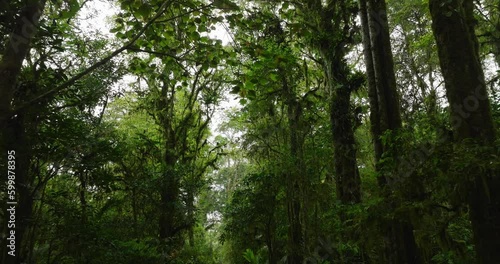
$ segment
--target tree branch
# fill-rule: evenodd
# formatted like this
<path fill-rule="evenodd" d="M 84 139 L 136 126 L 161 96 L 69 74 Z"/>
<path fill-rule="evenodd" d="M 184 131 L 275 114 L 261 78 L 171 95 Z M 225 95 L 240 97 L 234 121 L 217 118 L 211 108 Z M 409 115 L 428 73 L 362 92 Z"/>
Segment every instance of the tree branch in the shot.
<path fill-rule="evenodd" d="M 159 9 L 158 13 L 148 22 L 144 25 L 142 29 L 126 44 L 91 66 L 73 77 L 64 83 L 55 88 L 44 93 L 38 96 L 24 104 L 18 107 L 13 111 L 12 116 L 16 114 L 24 109 L 29 106 L 39 102 L 44 99 L 48 97 L 53 96 L 57 93 L 69 87 L 75 83 L 75 82 L 111 60 L 113 58 L 125 50 L 130 48 L 142 35 L 150 25 L 158 19 L 165 11 L 167 7 L 173 0 L 168 0 L 170 1 L 165 1 Z"/>

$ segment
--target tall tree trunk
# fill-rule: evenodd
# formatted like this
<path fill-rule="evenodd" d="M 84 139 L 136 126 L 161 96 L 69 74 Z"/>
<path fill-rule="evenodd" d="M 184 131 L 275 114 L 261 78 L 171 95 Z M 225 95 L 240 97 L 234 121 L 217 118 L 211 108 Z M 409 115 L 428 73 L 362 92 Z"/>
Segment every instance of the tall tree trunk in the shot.
<path fill-rule="evenodd" d="M 0 129 L 2 132 L 0 139 L 2 171 L 7 171 L 3 164 L 7 164 L 6 159 L 8 150 L 14 150 L 16 154 L 15 178 L 16 196 L 18 203 L 16 207 L 16 246 L 15 257 L 8 255 L 6 251 L 7 247 L 2 247 L 2 253 L 3 263 L 20 263 L 24 262 L 30 250 L 24 238 L 27 230 L 30 228 L 33 204 L 32 189 L 32 179 L 29 174 L 29 169 L 31 157 L 25 128 L 24 113 L 19 113 L 12 118 L 12 104 L 14 97 L 14 92 L 17 84 L 17 80 L 21 71 L 22 64 L 30 50 L 30 44 L 36 32 L 43 9 L 45 5 L 45 0 L 29 0 L 20 12 L 14 28 L 9 39 L 5 45 L 0 64 Z M 2 219 L 2 231 L 6 228 L 3 224 L 7 222 Z"/>
<path fill-rule="evenodd" d="M 345 57 L 349 47 L 354 42 L 352 35 L 353 18 L 354 14 L 350 1 L 327 1 L 326 7 L 321 0 L 310 0 L 307 4 L 306 12 L 317 21 L 316 28 L 318 37 L 314 39 L 312 43 L 321 56 L 328 91 L 329 109 L 329 114 L 331 126 L 333 148 L 334 152 L 332 158 L 337 199 L 344 205 L 352 205 L 361 202 L 361 181 L 357 161 L 357 151 L 353 124 L 354 116 L 350 101 L 352 91 L 358 87 L 351 86 L 351 73 Z M 344 241 L 357 241 L 358 237 L 353 231 L 342 235 Z M 350 261 L 360 257 L 356 252 L 347 252 L 344 257 Z M 351 222 L 344 210 L 340 215 L 340 219 L 347 226 Z"/>
<path fill-rule="evenodd" d="M 291 158 L 293 162 L 287 173 L 286 186 L 287 206 L 288 220 L 289 224 L 288 233 L 288 253 L 287 264 L 300 264 L 303 262 L 305 250 L 304 249 L 304 238 L 301 218 L 303 213 L 303 209 L 301 201 L 301 185 L 303 176 L 300 172 L 301 169 L 299 163 L 302 162 L 300 155 L 298 134 L 299 126 L 299 120 L 300 116 L 298 103 L 295 97 L 294 92 L 288 83 L 284 69 L 278 68 L 279 72 L 282 77 L 283 98 L 287 107 L 287 116 L 289 127 L 290 158 Z"/>
<path fill-rule="evenodd" d="M 173 125 L 175 96 L 175 90 L 170 86 L 170 92 L 166 81 L 161 90 L 161 98 L 159 110 L 163 112 L 160 119 L 161 123 L 165 142 L 164 159 L 165 170 L 160 189 L 160 195 L 161 199 L 160 204 L 159 231 L 159 236 L 162 243 L 166 246 L 168 251 L 172 250 L 171 246 L 174 246 L 174 237 L 178 231 L 176 225 L 176 218 L 178 214 L 178 201 L 180 189 L 179 176 L 175 167 L 178 160 L 178 153 L 176 153 L 177 145 L 177 140 Z M 165 250 L 164 255 L 168 255 L 170 253 Z"/>
<path fill-rule="evenodd" d="M 268 220 L 266 226 L 265 238 L 266 240 L 266 245 L 268 249 L 268 263 L 271 264 L 277 264 L 278 260 L 278 258 L 275 246 L 275 240 L 276 224 L 274 210 L 272 210 L 272 213 L 268 216 Z M 274 201 L 271 201 L 273 205 L 273 209 L 276 201 L 272 200 Z"/>
<path fill-rule="evenodd" d="M 345 59 L 347 49 L 346 46 L 353 43 L 350 28 L 352 14 L 346 1 L 330 2 L 328 7 L 324 7 L 320 0 L 312 0 L 308 2 L 309 13 L 318 17 L 318 23 L 317 27 L 319 38 L 313 43 L 320 53 L 322 59 L 329 92 L 330 108 L 330 118 L 332 126 L 332 140 L 334 147 L 334 163 L 337 192 L 337 198 L 345 204 L 350 204 L 359 203 L 361 199 L 360 178 L 357 165 L 356 156 L 356 146 L 354 138 L 354 131 L 352 122 L 353 118 L 353 114 L 350 108 L 350 98 L 353 87 L 349 84 L 349 68 Z M 342 18 L 337 21 L 333 21 L 335 16 Z M 335 13 L 331 10 L 338 10 Z"/>
<path fill-rule="evenodd" d="M 431 0 L 429 4 L 432 18 L 432 26 L 438 49 L 441 70 L 445 81 L 446 94 L 450 105 L 451 123 L 456 140 L 460 142 L 466 139 L 472 139 L 485 146 L 492 144 L 496 138 L 483 72 L 479 55 L 478 44 L 474 29 L 475 21 L 473 15 L 474 4 L 472 0 L 451 0 L 446 2 Z M 474 242 L 477 255 L 478 263 L 500 263 L 500 192 L 500 178 L 497 172 L 490 171 L 482 174 L 479 169 L 472 167 L 470 171 L 478 171 L 477 175 L 472 175 L 474 184 L 470 188 L 468 200 L 470 211 L 470 218 L 474 234 Z"/>
<path fill-rule="evenodd" d="M 24 127 L 24 114 L 20 114 L 6 123 L 8 128 L 3 131 L 7 137 L 6 149 L 4 153 L 7 153 L 7 150 L 15 150 L 15 177 L 16 196 L 18 203 L 15 214 L 15 230 L 16 243 L 15 258 L 8 255 L 3 263 L 23 263 L 27 257 L 29 248 L 25 239 L 31 224 L 32 216 L 33 200 L 31 184 L 32 180 L 29 173 L 29 168 L 31 157 L 29 154 L 29 146 L 28 141 Z"/>
<path fill-rule="evenodd" d="M 382 144 L 381 138 L 386 132 L 397 133 L 402 126 L 401 116 L 394 72 L 394 68 L 386 10 L 385 0 L 360 0 L 360 7 L 363 35 L 364 53 L 367 70 L 367 78 L 371 115 L 371 131 L 374 139 L 374 143 L 376 168 L 379 173 L 379 183 L 382 189 L 392 188 L 386 184 L 391 182 L 399 176 L 392 173 L 393 169 L 380 168 L 380 162 L 382 155 L 390 153 L 397 161 L 398 154 L 392 143 Z M 395 219 L 387 223 L 386 238 L 386 255 L 388 263 L 421 263 L 421 258 L 414 237 L 412 223 L 407 219 Z M 392 201 L 387 205 L 394 210 L 398 205 Z"/>
<path fill-rule="evenodd" d="M 160 239 L 164 242 L 168 242 L 175 234 L 175 216 L 177 213 L 177 206 L 179 191 L 179 184 L 178 177 L 177 173 L 174 168 L 175 164 L 175 160 L 172 155 L 167 153 L 166 156 L 166 165 L 167 169 L 165 173 L 161 190 L 161 207 L 160 212 L 159 233 Z M 166 152 L 172 151 L 171 144 L 168 144 L 168 149 L 167 147 Z"/>
<path fill-rule="evenodd" d="M 368 94 L 370 109 L 370 130 L 372 135 L 375 155 L 375 165 L 377 172 L 379 169 L 379 162 L 382 156 L 383 152 L 382 142 L 380 138 L 381 133 L 379 111 L 379 106 L 377 94 L 377 90 L 375 76 L 375 72 L 372 51 L 370 33 L 368 20 L 367 5 L 366 0 L 360 0 L 360 17 L 362 30 L 362 34 L 364 53 L 364 58 L 366 70 Z M 384 177 L 378 177 L 379 185 L 382 186 L 386 183 Z"/>
<path fill-rule="evenodd" d="M 382 142 L 380 138 L 381 132 L 379 112 L 379 105 L 378 100 L 374 66 L 369 25 L 366 0 L 360 0 L 360 14 L 362 30 L 362 35 L 364 51 L 364 57 L 367 79 L 367 84 L 370 108 L 370 128 L 373 138 L 375 157 L 375 163 L 377 171 L 379 170 L 379 166 L 378 161 L 381 159 L 383 152 Z M 379 177 L 379 183 L 381 186 L 385 184 L 385 180 L 383 177 Z"/>
<path fill-rule="evenodd" d="M 186 202 L 187 206 L 187 220 L 190 225 L 188 229 L 188 235 L 189 245 L 194 248 L 195 244 L 194 231 L 195 215 L 194 192 L 194 188 L 190 190 L 188 188 L 187 193 L 187 198 Z"/>
<path fill-rule="evenodd" d="M 378 106 L 380 127 L 382 132 L 389 130 L 393 131 L 401 128 L 401 117 L 395 77 L 394 72 L 394 67 L 386 10 L 386 5 L 385 0 L 369 0 L 367 6 L 368 22 L 370 33 L 370 40 L 372 55 L 373 65 L 375 76 L 375 83 L 377 88 Z"/>
<path fill-rule="evenodd" d="M 0 124 L 3 129 L 5 124 L 10 117 L 12 109 L 11 106 L 18 77 L 21 71 L 22 64 L 30 50 L 30 44 L 36 32 L 43 9 L 45 5 L 45 0 L 29 0 L 21 11 L 15 27 L 5 47 L 5 51 L 2 55 L 2 59 L 0 63 Z"/>
<path fill-rule="evenodd" d="M 332 55 L 332 51 L 339 51 L 340 47 L 332 47 L 329 45 L 323 49 L 322 56 L 327 66 L 327 72 L 330 95 L 330 118 L 332 126 L 332 138 L 334 149 L 334 162 L 337 197 L 343 204 L 355 204 L 361 202 L 361 182 L 356 159 L 356 145 L 352 121 L 353 119 L 353 114 L 351 110 L 350 103 L 351 88 L 348 81 L 348 69 L 342 52 L 336 52 Z"/>

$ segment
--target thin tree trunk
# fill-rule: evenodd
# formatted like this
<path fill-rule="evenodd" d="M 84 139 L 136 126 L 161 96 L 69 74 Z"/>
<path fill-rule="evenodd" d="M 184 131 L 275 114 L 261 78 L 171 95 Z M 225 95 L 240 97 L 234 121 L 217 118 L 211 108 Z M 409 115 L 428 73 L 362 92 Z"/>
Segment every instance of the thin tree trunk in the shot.
<path fill-rule="evenodd" d="M 272 211 L 274 212 L 269 215 L 269 219 L 266 226 L 266 244 L 268 248 L 268 260 L 269 264 L 277 264 L 277 259 L 275 245 L 275 234 L 276 226 L 275 219 L 274 210 Z M 273 205 L 277 201 L 272 201 Z"/>
<path fill-rule="evenodd" d="M 161 192 L 161 207 L 160 211 L 159 234 L 160 238 L 163 242 L 167 242 L 176 234 L 174 233 L 175 227 L 175 216 L 177 213 L 177 205 L 179 190 L 178 176 L 174 170 L 174 164 L 170 163 L 166 163 L 168 168 L 166 173 L 164 177 Z"/>
<path fill-rule="evenodd" d="M 194 225 L 195 221 L 194 214 L 195 207 L 194 202 L 194 196 L 193 191 L 195 190 L 188 190 L 186 204 L 187 202 L 187 220 L 190 224 L 190 226 L 188 229 L 188 235 L 189 245 L 192 247 L 196 246 L 195 245 L 194 232 Z"/>
<path fill-rule="evenodd" d="M 300 113 L 298 113 L 298 108 L 296 99 L 291 87 L 289 86 L 285 72 L 280 67 L 279 71 L 282 78 L 283 98 L 287 107 L 287 117 L 289 125 L 290 135 L 289 139 L 290 149 L 290 157 L 294 162 L 287 174 L 286 197 L 287 195 L 288 219 L 289 224 L 288 233 L 288 253 L 287 264 L 302 264 L 304 257 L 304 242 L 303 229 L 301 221 L 301 216 L 303 212 L 301 201 L 301 189 L 300 191 L 301 178 L 300 167 L 297 162 L 300 162 L 299 151 L 299 142 L 297 134 L 299 129 L 298 125 Z"/>
<path fill-rule="evenodd" d="M 138 212 L 137 207 L 138 209 L 137 202 L 137 193 L 135 185 L 132 188 L 132 199 L 131 204 L 132 202 L 133 223 L 134 236 L 137 240 L 140 236 L 138 228 Z"/>
<path fill-rule="evenodd" d="M 347 26 L 341 27 L 340 21 L 333 22 L 334 15 L 341 17 L 346 25 L 350 23 L 351 12 L 347 7 L 347 2 L 343 1 L 337 3 L 331 2 L 327 8 L 323 7 L 321 1 L 310 1 L 309 6 L 310 12 L 318 17 L 318 23 L 317 27 L 320 37 L 314 44 L 320 53 L 323 62 L 324 70 L 329 92 L 330 119 L 332 126 L 332 140 L 334 147 L 334 165 L 337 194 L 338 199 L 345 204 L 352 204 L 359 203 L 361 199 L 360 178 L 357 165 L 356 154 L 357 151 L 354 136 L 354 130 L 352 122 L 353 114 L 350 108 L 350 98 L 353 87 L 350 86 L 349 79 L 349 69 L 345 59 L 346 51 L 345 46 L 353 42 L 350 36 L 350 28 Z M 336 38 L 333 34 L 342 34 L 342 39 Z M 333 14 L 331 10 L 338 9 L 338 14 Z"/>
<path fill-rule="evenodd" d="M 85 172 L 81 169 L 78 173 L 78 178 L 80 182 L 79 192 L 79 196 L 81 209 L 81 224 L 84 225 L 87 223 L 87 202 L 86 198 L 87 184 Z"/>
<path fill-rule="evenodd" d="M 307 12 L 316 17 L 316 27 L 318 38 L 312 43 L 321 56 L 328 91 L 329 109 L 332 136 L 331 138 L 334 152 L 332 158 L 337 199 L 344 205 L 352 205 L 361 202 L 361 181 L 357 161 L 357 151 L 353 124 L 354 114 L 351 108 L 351 93 L 356 87 L 351 87 L 350 76 L 350 70 L 345 58 L 347 50 L 345 47 L 354 43 L 351 32 L 352 17 L 355 15 L 349 1 L 327 1 L 326 7 L 321 0 L 309 0 L 307 7 Z M 342 235 L 344 241 L 358 240 L 357 234 L 353 231 Z M 338 217 L 347 225 L 352 222 L 343 210 Z M 351 261 L 359 257 L 359 253 L 347 252 L 345 257 Z"/>

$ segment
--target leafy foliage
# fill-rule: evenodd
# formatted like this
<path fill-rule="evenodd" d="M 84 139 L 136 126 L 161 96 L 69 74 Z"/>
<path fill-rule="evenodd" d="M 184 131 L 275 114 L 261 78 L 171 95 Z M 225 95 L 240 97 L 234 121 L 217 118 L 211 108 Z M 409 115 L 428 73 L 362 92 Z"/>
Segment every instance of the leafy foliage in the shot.
<path fill-rule="evenodd" d="M 457 140 L 457 126 L 448 118 L 457 105 L 448 105 L 445 85 L 427 1 L 387 1 L 387 12 L 402 119 L 402 129 L 382 132 L 380 138 L 372 138 L 369 81 L 365 76 L 367 62 L 361 62 L 362 53 L 358 1 L 265 1 L 227 0 L 149 1 L 127 0 L 108 1 L 117 9 L 110 21 L 110 34 L 80 31 L 87 6 L 101 3 L 97 1 L 58 0 L 0 1 L 1 71 L 12 73 L 14 86 L 5 88 L 0 119 L 2 152 L 13 146 L 18 154 L 17 182 L 19 263 L 182 263 L 190 264 L 233 263 L 388 263 L 399 245 L 391 244 L 388 232 L 405 233 L 395 223 L 409 224 L 422 263 L 473 263 L 478 261 L 476 235 L 471 218 L 471 185 L 488 190 L 488 181 L 500 171 L 498 140 L 488 145 L 477 139 Z M 493 121 L 498 131 L 500 116 L 498 64 L 500 60 L 498 1 L 475 1 L 476 29 Z M 16 38 L 22 15 L 32 5 L 43 6 L 44 13 L 36 23 L 36 34 L 25 36 L 29 49 L 13 72 L 7 45 Z M 342 159 L 352 154 L 360 179 L 359 186 L 342 186 Z M 360 189 L 360 200 L 349 204 L 341 199 L 344 189 Z M 385 149 L 378 163 L 373 140 L 380 140 Z M 6 201 L 8 186 L 2 181 L 0 197 Z M 6 204 L 2 203 L 0 221 L 8 220 Z M 485 210 L 495 214 L 498 204 L 489 204 Z M 7 170 L 4 156 L 0 165 L 3 172 Z M 475 111 L 465 111 L 463 122 Z M 2 225 L 2 236 L 8 234 L 7 226 Z M 385 14 L 369 14 L 383 20 Z M 7 73 L 0 81 L 12 81 Z M 484 197 L 492 197 L 492 193 L 485 190 Z M 7 257 L 5 246 L 0 253 Z M 379 184 L 387 176 L 387 183 Z"/>

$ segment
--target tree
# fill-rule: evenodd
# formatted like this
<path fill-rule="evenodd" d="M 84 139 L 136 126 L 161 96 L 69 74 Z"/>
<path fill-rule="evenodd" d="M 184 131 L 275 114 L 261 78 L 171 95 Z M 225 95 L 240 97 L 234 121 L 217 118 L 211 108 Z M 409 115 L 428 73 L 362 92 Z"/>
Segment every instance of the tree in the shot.
<path fill-rule="evenodd" d="M 315 17 L 317 22 L 313 24 L 305 23 L 314 30 L 315 36 L 308 36 L 311 44 L 319 52 L 325 73 L 329 91 L 331 125 L 332 129 L 332 139 L 334 147 L 335 178 L 338 198 L 345 204 L 359 203 L 361 201 L 360 178 L 356 160 L 356 146 L 354 138 L 353 112 L 351 108 L 351 93 L 359 88 L 363 81 L 362 77 L 352 73 L 346 61 L 346 55 L 349 49 L 355 42 L 353 21 L 356 11 L 356 7 L 352 1 L 331 2 L 325 6 L 319 1 L 309 1 L 301 8 L 305 18 L 311 16 Z"/>
<path fill-rule="evenodd" d="M 399 97 L 396 87 L 396 80 L 394 74 L 394 69 L 386 11 L 386 5 L 385 0 L 379 1 L 365 1 L 361 0 L 360 4 L 363 33 L 364 53 L 367 75 L 368 92 L 370 101 L 371 129 L 374 144 L 375 154 L 380 187 L 389 190 L 393 188 L 392 181 L 399 180 L 400 175 L 395 174 L 394 164 L 382 165 L 383 159 L 398 159 L 398 153 L 396 149 L 398 145 L 397 136 L 402 126 L 399 105 Z M 389 240 L 386 250 L 388 260 L 392 263 L 417 263 L 421 261 L 414 237 L 412 225 L 406 219 L 391 221 L 389 229 Z M 394 202 L 388 201 L 391 207 L 397 206 Z"/>
<path fill-rule="evenodd" d="M 441 69 L 445 82 L 446 93 L 450 106 L 450 120 L 456 143 L 466 143 L 469 139 L 481 146 L 488 146 L 494 143 L 496 135 L 482 67 L 479 57 L 479 47 L 477 38 L 475 34 L 475 21 L 473 13 L 474 6 L 473 1 L 449 1 L 445 3 L 430 0 L 429 5 L 432 18 L 432 26 L 437 45 Z M 470 185 L 467 200 L 470 210 L 470 218 L 474 234 L 474 243 L 479 263 L 494 263 L 500 261 L 499 245 L 500 227 L 496 223 L 500 222 L 500 195 L 494 191 L 500 187 L 500 179 L 497 171 L 492 167 L 483 172 L 472 173 L 466 181 Z M 471 163 L 469 169 L 476 170 Z"/>
<path fill-rule="evenodd" d="M 6 23 L 13 28 L 9 28 L 12 33 L 2 50 L 3 52 L 0 63 L 0 114 L 0 126 L 2 133 L 0 140 L 2 154 L 8 151 L 12 153 L 17 153 L 16 160 L 17 165 L 11 172 L 15 174 L 17 191 L 19 198 L 19 205 L 17 211 L 19 219 L 25 219 L 18 222 L 17 235 L 16 234 L 18 246 L 23 247 L 23 240 L 28 223 L 25 222 L 31 217 L 32 202 L 29 188 L 30 178 L 28 170 L 30 162 L 29 152 L 30 146 L 23 127 L 25 120 L 25 113 L 21 113 L 13 118 L 11 118 L 13 100 L 17 82 L 22 68 L 22 64 L 30 50 L 30 43 L 34 38 L 41 14 L 46 1 L 29 1 L 25 7 L 21 9 L 17 18 L 13 17 L 9 17 L 12 21 Z M 7 166 L 7 160 L 5 155 L 2 155 L 2 170 L 6 172 Z M 7 254 L 5 247 L 2 251 L 2 258 L 6 258 Z M 10 261 L 16 261 L 16 258 L 10 258 Z"/>

